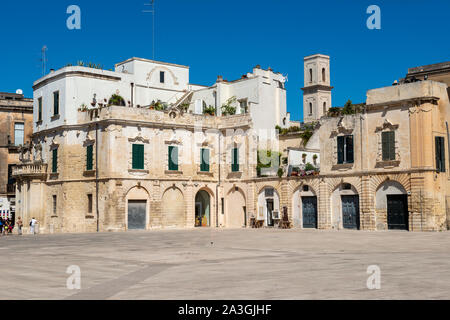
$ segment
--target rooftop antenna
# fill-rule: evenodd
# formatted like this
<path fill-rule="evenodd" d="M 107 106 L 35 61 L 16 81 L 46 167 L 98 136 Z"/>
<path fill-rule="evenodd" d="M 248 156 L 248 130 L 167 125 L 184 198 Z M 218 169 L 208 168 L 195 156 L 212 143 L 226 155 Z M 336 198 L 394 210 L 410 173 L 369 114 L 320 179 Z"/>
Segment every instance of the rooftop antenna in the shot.
<path fill-rule="evenodd" d="M 143 10 L 144 13 L 152 13 L 152 42 L 153 56 L 152 58 L 154 61 L 155 57 L 155 13 L 154 0 L 150 0 L 151 3 L 147 4 L 143 4 L 146 6 L 151 6 L 151 10 Z"/>
<path fill-rule="evenodd" d="M 46 45 L 44 45 L 41 50 L 42 55 L 41 59 L 42 65 L 42 76 L 45 76 L 46 72 L 46 63 L 47 61 L 46 52 L 48 49 Z"/>

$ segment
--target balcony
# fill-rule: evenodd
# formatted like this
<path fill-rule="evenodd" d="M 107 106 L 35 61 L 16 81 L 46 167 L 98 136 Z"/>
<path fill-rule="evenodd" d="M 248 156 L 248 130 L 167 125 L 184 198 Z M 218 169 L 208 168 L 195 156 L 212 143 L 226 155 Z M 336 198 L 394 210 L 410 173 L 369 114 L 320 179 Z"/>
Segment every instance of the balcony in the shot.
<path fill-rule="evenodd" d="M 16 178 L 45 178 L 47 173 L 47 164 L 20 164 L 13 167 L 12 177 Z"/>

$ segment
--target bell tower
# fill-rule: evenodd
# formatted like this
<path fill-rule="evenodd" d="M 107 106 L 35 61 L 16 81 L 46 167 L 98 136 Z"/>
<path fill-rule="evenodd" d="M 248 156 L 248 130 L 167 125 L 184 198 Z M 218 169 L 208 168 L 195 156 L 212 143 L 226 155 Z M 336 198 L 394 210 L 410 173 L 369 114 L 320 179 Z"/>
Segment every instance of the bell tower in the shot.
<path fill-rule="evenodd" d="M 303 118 L 305 123 L 318 120 L 323 116 L 327 114 L 328 109 L 332 106 L 331 93 L 332 88 L 330 85 L 330 56 L 319 54 L 304 57 L 304 87 L 302 88 L 303 92 Z"/>

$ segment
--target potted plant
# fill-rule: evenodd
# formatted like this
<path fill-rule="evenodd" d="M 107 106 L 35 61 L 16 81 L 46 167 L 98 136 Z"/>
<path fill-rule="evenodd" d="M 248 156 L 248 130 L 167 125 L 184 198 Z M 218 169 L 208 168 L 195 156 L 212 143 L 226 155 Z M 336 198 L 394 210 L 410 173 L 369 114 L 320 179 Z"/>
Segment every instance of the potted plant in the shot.
<path fill-rule="evenodd" d="M 306 161 L 307 154 L 305 153 L 302 154 L 302 160 L 304 164 Z"/>
<path fill-rule="evenodd" d="M 313 161 L 315 165 L 316 163 L 318 158 L 317 154 L 314 154 L 313 157 Z"/>

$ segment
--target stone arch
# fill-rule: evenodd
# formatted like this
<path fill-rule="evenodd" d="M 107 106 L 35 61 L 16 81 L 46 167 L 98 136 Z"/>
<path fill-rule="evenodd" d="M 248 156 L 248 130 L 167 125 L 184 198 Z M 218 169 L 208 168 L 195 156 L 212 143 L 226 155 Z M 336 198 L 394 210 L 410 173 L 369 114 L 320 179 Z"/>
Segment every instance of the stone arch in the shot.
<path fill-rule="evenodd" d="M 174 85 L 178 85 L 178 79 L 172 71 L 168 68 L 164 66 L 157 66 L 153 68 L 148 75 L 146 80 L 149 81 L 151 80 L 154 72 L 159 70 L 168 72 L 171 75 L 173 82 Z"/>
<path fill-rule="evenodd" d="M 291 203 L 292 217 L 293 227 L 303 227 L 303 223 L 302 219 L 303 215 L 303 208 L 302 197 L 316 197 L 317 203 L 318 206 L 318 186 L 312 181 L 303 181 L 295 187 L 292 192 Z M 309 186 L 308 191 L 303 190 L 304 186 Z"/>
<path fill-rule="evenodd" d="M 207 187 L 203 187 L 198 189 L 195 193 L 194 203 L 195 207 L 195 212 L 194 219 L 196 227 L 211 227 L 211 219 L 213 216 L 213 207 L 214 199 L 212 191 Z"/>
<path fill-rule="evenodd" d="M 360 203 L 359 199 L 360 193 L 357 187 L 353 184 L 344 180 L 339 180 L 340 182 L 336 184 L 330 193 L 330 203 L 332 223 L 332 227 L 338 229 L 342 229 L 346 227 L 346 218 L 343 214 L 347 212 L 347 200 L 353 198 L 355 202 L 355 228 L 359 230 L 360 224 Z M 348 185 L 351 187 L 349 189 L 345 189 L 343 185 Z"/>
<path fill-rule="evenodd" d="M 273 226 L 273 221 L 272 217 L 273 211 L 278 211 L 281 217 L 282 212 L 280 210 L 281 193 L 276 187 L 269 185 L 265 185 L 264 187 L 260 188 L 257 197 L 257 220 L 264 220 L 264 226 Z M 273 195 L 267 197 L 265 191 L 268 187 L 274 190 Z"/>
<path fill-rule="evenodd" d="M 181 189 L 175 186 L 173 186 L 166 189 L 162 195 L 161 208 L 161 221 L 163 227 L 171 227 L 180 228 L 185 227 L 186 216 L 185 211 L 185 206 L 184 195 Z"/>
<path fill-rule="evenodd" d="M 234 186 L 227 192 L 226 197 L 226 210 L 225 223 L 226 227 L 231 228 L 240 228 L 246 226 L 246 197 L 244 192 L 239 186 Z"/>
<path fill-rule="evenodd" d="M 124 224 L 127 230 L 130 229 L 147 229 L 150 223 L 150 194 L 148 190 L 140 185 L 137 185 L 132 187 L 126 192 L 125 197 L 125 211 Z"/>
<path fill-rule="evenodd" d="M 399 182 L 395 180 L 387 179 L 380 184 L 379 184 L 374 196 L 374 203 L 376 218 L 376 227 L 378 230 L 393 229 L 404 229 L 408 230 L 409 226 L 408 198 L 406 188 Z"/>

